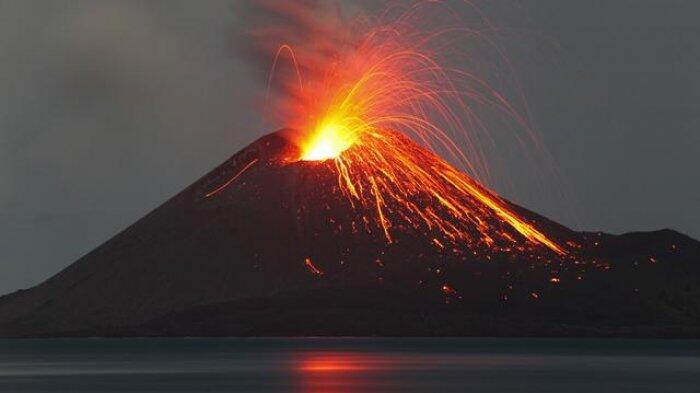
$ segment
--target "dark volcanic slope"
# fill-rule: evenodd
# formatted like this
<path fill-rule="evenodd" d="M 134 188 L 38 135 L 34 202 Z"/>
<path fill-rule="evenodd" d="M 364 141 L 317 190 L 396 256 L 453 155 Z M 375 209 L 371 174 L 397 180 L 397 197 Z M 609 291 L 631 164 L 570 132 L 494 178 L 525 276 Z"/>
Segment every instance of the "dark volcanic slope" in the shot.
<path fill-rule="evenodd" d="M 519 207 L 512 207 L 558 241 L 572 240 L 578 244 L 570 258 L 493 256 L 490 260 L 470 252 L 441 252 L 427 238 L 409 233 L 397 236 L 393 245 L 387 245 L 381 232 L 348 232 L 346 223 L 363 214 L 337 195 L 337 178 L 331 162 L 280 163 L 296 153 L 280 132 L 260 139 L 131 226 L 44 283 L 0 298 L 0 336 L 118 335 L 337 335 L 635 335 L 700 336 L 700 243 L 671 230 L 615 236 L 597 233 L 577 233 Z"/>

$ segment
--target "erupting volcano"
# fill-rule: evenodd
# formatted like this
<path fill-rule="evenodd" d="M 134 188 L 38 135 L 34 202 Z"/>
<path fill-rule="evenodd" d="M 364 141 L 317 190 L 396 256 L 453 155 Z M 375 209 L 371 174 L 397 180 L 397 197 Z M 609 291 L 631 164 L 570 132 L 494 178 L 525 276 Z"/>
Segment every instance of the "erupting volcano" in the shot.
<path fill-rule="evenodd" d="M 358 26 L 341 28 L 328 14 L 319 19 L 313 7 L 266 2 L 265 12 L 295 23 L 256 32 L 255 49 L 270 56 L 272 69 L 267 79 L 266 112 L 287 127 L 259 139 L 130 227 L 39 286 L 0 298 L 0 335 L 8 336 L 99 335 L 239 335 L 296 334 L 475 335 L 521 334 L 544 335 L 695 335 L 700 333 L 700 298 L 697 287 L 699 243 L 673 231 L 620 235 L 576 232 L 507 201 L 485 185 L 487 156 L 483 147 L 489 132 L 480 110 L 492 110 L 525 130 L 512 138 L 523 144 L 539 145 L 523 119 L 501 93 L 467 68 L 456 68 L 448 53 L 454 34 L 480 36 L 480 32 L 457 23 L 429 29 L 420 26 L 436 2 L 419 2 L 394 16 L 389 10 L 375 21 L 361 18 Z M 299 42 L 278 42 L 282 36 Z"/>
<path fill-rule="evenodd" d="M 389 244 L 393 241 L 392 232 L 409 230 L 431 239 L 437 247 L 476 251 L 481 248 L 486 253 L 513 252 L 542 246 L 563 257 L 566 250 L 510 209 L 501 198 L 429 151 L 440 151 L 464 168 L 476 172 L 484 165 L 478 143 L 471 135 L 479 132 L 479 118 L 473 113 L 480 102 L 497 107 L 514 118 L 519 118 L 499 93 L 473 74 L 443 65 L 447 62 L 435 47 L 454 33 L 463 33 L 465 29 L 457 25 L 432 29 L 419 27 L 433 5 L 419 2 L 390 21 L 363 23 L 357 36 L 337 34 L 349 28 L 328 22 L 331 18 L 315 10 L 269 5 L 271 11 L 284 15 L 286 20 L 301 21 L 301 30 L 310 34 L 314 40 L 303 40 L 295 45 L 283 44 L 274 53 L 272 72 L 268 81 L 268 101 L 273 86 L 279 93 L 274 107 L 287 124 L 299 130 L 290 136 L 300 150 L 298 161 L 333 161 L 338 178 L 338 188 L 354 207 L 370 208 L 375 211 L 343 224 L 355 231 L 361 226 L 368 232 L 380 228 Z M 289 54 L 292 72 L 272 86 L 281 57 L 285 53 Z M 275 32 L 272 37 L 259 36 L 261 42 L 273 41 L 282 34 Z"/>

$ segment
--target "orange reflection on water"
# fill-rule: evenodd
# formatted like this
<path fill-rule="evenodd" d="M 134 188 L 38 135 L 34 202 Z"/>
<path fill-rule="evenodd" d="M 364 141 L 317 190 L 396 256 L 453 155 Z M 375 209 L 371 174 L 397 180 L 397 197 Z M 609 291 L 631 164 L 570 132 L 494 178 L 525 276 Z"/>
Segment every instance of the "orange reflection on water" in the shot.
<path fill-rule="evenodd" d="M 298 370 L 303 373 L 340 372 L 349 372 L 368 371 L 382 369 L 386 369 L 390 367 L 390 361 L 377 356 L 367 355 L 355 353 L 310 353 L 304 355 L 299 362 Z"/>
<path fill-rule="evenodd" d="M 400 364 L 405 364 L 408 359 L 403 357 L 379 355 L 366 353 L 350 352 L 311 352 L 300 354 L 294 362 L 295 375 L 297 382 L 298 390 L 302 392 L 362 392 L 372 390 L 385 377 L 386 373 L 401 368 Z"/>

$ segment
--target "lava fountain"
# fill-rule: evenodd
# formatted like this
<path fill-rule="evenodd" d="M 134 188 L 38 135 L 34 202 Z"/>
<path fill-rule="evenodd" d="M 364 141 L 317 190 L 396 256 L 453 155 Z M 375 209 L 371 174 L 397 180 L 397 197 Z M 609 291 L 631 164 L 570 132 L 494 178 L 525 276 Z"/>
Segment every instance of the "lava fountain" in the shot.
<path fill-rule="evenodd" d="M 449 164 L 447 160 L 477 176 L 486 161 L 478 147 L 477 136 L 486 127 L 477 115 L 479 106 L 488 105 L 517 120 L 521 119 L 500 93 L 470 71 L 446 65 L 445 57 L 455 54 L 449 48 L 454 34 L 478 34 L 461 24 L 459 18 L 441 27 L 422 28 L 430 10 L 450 8 L 440 2 L 420 1 L 394 15 L 388 10 L 376 19 L 363 15 L 348 23 L 318 10 L 319 2 L 264 2 L 263 8 L 291 23 L 291 27 L 280 26 L 257 34 L 259 46 L 273 50 L 272 70 L 268 82 L 268 101 L 273 103 L 271 107 L 287 126 L 299 130 L 294 142 L 300 147 L 298 161 L 332 162 L 338 179 L 338 187 L 351 204 L 374 213 L 361 219 L 381 230 L 387 243 L 392 244 L 394 232 L 410 228 L 430 237 L 435 247 L 486 247 L 493 251 L 507 251 L 534 247 L 565 256 L 566 249 L 511 209 L 510 204 L 471 177 Z M 289 60 L 288 73 L 280 71 L 282 60 Z"/>

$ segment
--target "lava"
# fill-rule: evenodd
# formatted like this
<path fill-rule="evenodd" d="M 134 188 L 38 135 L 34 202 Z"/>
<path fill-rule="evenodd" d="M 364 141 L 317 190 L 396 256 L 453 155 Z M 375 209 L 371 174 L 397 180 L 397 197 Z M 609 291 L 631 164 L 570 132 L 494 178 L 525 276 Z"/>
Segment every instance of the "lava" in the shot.
<path fill-rule="evenodd" d="M 232 183 L 251 167 L 258 161 L 258 159 L 254 159 L 248 163 L 235 175 L 223 184 L 211 191 L 205 194 L 205 197 L 208 198 L 215 195 L 227 187 Z"/>
<path fill-rule="evenodd" d="M 374 221 L 381 228 L 388 243 L 392 242 L 392 231 L 402 227 L 410 227 L 420 231 L 437 233 L 440 237 L 432 240 L 435 245 L 443 249 L 446 242 L 455 245 L 471 245 L 477 243 L 504 250 L 523 238 L 532 243 L 545 246 L 559 254 L 565 253 L 564 249 L 511 210 L 505 201 L 435 155 L 413 143 L 400 133 L 381 129 L 362 132 L 353 145 L 332 158 L 338 175 L 338 184 L 344 195 L 355 204 L 373 208 L 375 212 Z M 475 239 L 473 233 L 479 233 L 479 237 Z"/>
<path fill-rule="evenodd" d="M 471 31 L 460 24 L 425 29 L 426 9 L 445 4 L 420 0 L 393 18 L 386 15 L 376 20 L 365 16 L 359 24 L 342 23 L 300 3 L 295 6 L 273 3 L 265 3 L 288 20 L 297 21 L 310 36 L 304 37 L 297 31 L 286 31 L 281 27 L 268 39 L 304 38 L 295 43 L 280 42 L 274 51 L 273 72 L 268 81 L 279 80 L 278 88 L 282 93 L 274 107 L 287 126 L 301 131 L 295 142 L 300 148 L 299 161 L 332 161 L 338 178 L 338 187 L 353 206 L 372 212 L 371 217 L 362 217 L 380 230 L 388 244 L 393 243 L 396 232 L 412 229 L 432 238 L 435 247 L 483 247 L 502 252 L 522 251 L 533 246 L 566 256 L 567 249 L 513 211 L 510 204 L 463 171 L 477 174 L 484 165 L 484 158 L 476 143 L 476 135 L 485 125 L 475 114 L 480 105 L 492 105 L 512 117 L 520 118 L 501 94 L 469 70 L 451 67 L 444 61 L 452 32 Z M 294 71 L 278 78 L 274 73 L 282 55 L 289 55 Z"/>
<path fill-rule="evenodd" d="M 324 126 L 310 138 L 303 146 L 301 159 L 311 161 L 331 159 L 339 158 L 340 154 L 352 146 L 356 140 L 356 136 L 346 135 L 350 132 L 334 124 L 329 124 Z"/>
<path fill-rule="evenodd" d="M 324 274 L 313 262 L 310 258 L 306 257 L 304 263 L 305 265 L 309 271 L 313 274 L 317 276 L 323 276 Z"/>

